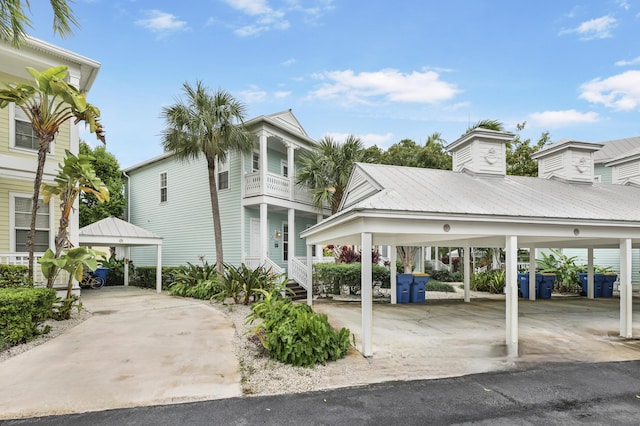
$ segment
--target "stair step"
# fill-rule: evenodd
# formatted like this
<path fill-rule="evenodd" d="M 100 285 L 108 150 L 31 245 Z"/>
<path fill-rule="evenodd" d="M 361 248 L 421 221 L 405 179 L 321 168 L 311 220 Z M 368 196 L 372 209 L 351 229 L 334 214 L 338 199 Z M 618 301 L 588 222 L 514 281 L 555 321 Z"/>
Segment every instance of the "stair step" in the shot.
<path fill-rule="evenodd" d="M 289 297 L 293 300 L 299 300 L 306 299 L 307 295 L 307 291 L 295 281 L 288 281 L 287 286 L 290 290 L 294 292 L 294 294 L 288 293 L 288 297 Z"/>

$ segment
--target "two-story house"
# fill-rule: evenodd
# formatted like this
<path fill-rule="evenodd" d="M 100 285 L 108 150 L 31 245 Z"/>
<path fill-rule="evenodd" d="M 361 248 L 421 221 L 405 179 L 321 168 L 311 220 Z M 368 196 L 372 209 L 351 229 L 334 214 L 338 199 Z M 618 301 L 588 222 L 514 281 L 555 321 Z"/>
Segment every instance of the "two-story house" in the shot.
<path fill-rule="evenodd" d="M 38 140 L 28 120 L 20 109 L 11 104 L 0 110 L 0 263 L 19 264 L 27 264 L 26 241 L 30 225 L 33 185 L 37 163 Z M 22 82 L 26 84 L 33 84 L 33 77 L 26 71 L 26 66 L 41 70 L 56 66 L 64 65 L 68 67 L 69 82 L 84 92 L 88 92 L 94 82 L 100 67 L 99 63 L 93 60 L 29 36 L 19 49 L 8 43 L 0 42 L 0 84 L 12 82 Z M 63 161 L 66 148 L 77 154 L 79 149 L 79 127 L 70 120 L 63 125 L 51 146 L 46 160 L 43 178 L 43 182 L 52 182 L 58 170 L 58 164 Z M 54 238 L 59 218 L 59 211 L 53 199 L 50 203 L 41 205 L 38 212 L 35 247 L 36 255 L 40 255 L 48 248 L 54 246 Z M 75 214 L 70 225 L 70 234 L 72 242 L 78 243 L 78 220 Z M 35 281 L 45 281 L 38 271 Z"/>
<path fill-rule="evenodd" d="M 246 122 L 245 126 L 256 135 L 255 150 L 249 155 L 231 153 L 225 162 L 217 165 L 217 183 L 222 229 L 222 237 L 225 263 L 237 265 L 243 263 L 252 268 L 264 265 L 279 273 L 287 272 L 289 278 L 302 283 L 306 282 L 306 247 L 298 235 L 302 231 L 330 214 L 330 210 L 314 208 L 308 191 L 296 184 L 296 173 L 301 155 L 315 148 L 315 141 L 310 138 L 291 111 L 287 110 L 276 114 L 257 117 Z M 169 152 L 154 158 L 122 170 L 127 180 L 129 221 L 163 237 L 162 264 L 168 266 L 199 262 L 202 258 L 210 263 L 215 262 L 215 245 L 206 162 L 203 158 L 186 162 L 178 160 Z M 138 247 L 131 250 L 131 258 L 135 265 L 155 265 L 155 253 L 153 248 Z M 296 272 L 304 275 L 296 277 Z M 321 256 L 321 250 L 315 250 Z"/>

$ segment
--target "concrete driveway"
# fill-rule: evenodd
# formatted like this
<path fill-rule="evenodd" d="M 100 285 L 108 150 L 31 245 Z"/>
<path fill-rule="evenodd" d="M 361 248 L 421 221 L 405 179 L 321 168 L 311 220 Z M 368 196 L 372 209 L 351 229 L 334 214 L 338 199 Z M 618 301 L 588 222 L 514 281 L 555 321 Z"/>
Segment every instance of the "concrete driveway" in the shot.
<path fill-rule="evenodd" d="M 487 299 L 472 299 L 471 303 L 453 300 L 429 300 L 424 304 L 373 304 L 373 357 L 365 363 L 354 360 L 347 366 L 347 360 L 340 360 L 333 365 L 327 365 L 334 386 L 340 382 L 340 368 L 362 371 L 358 385 L 386 380 L 431 379 L 494 371 L 510 370 L 543 363 L 558 362 L 594 362 L 640 360 L 640 300 L 636 295 L 633 299 L 633 339 L 619 338 L 619 299 L 587 299 L 583 297 L 564 297 L 554 295 L 551 300 L 519 301 L 519 358 L 506 357 L 505 332 L 505 307 L 504 296 L 493 296 Z M 349 328 L 358 347 L 361 347 L 361 317 L 360 302 L 338 302 L 318 300 L 314 302 L 314 310 L 327 314 L 332 326 Z"/>
<path fill-rule="evenodd" d="M 129 287 L 106 287 L 99 290 L 83 290 L 82 303 L 93 316 L 65 333 L 31 350 L 0 363 L 0 419 L 90 411 L 232 397 L 241 395 L 239 365 L 233 349 L 234 326 L 230 320 L 217 310 L 200 301 L 158 295 L 153 291 Z"/>

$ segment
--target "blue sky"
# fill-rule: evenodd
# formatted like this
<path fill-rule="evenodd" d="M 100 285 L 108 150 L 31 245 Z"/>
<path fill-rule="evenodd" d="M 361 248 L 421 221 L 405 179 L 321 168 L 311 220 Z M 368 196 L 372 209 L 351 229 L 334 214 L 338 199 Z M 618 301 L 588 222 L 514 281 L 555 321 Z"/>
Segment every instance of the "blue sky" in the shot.
<path fill-rule="evenodd" d="M 99 61 L 103 65 L 88 98 L 101 109 L 107 135 L 107 147 L 124 168 L 163 153 L 159 137 L 164 125 L 160 117 L 162 107 L 174 103 L 184 81 L 202 80 L 208 87 L 226 89 L 248 106 L 248 118 L 274 113 L 291 108 L 311 138 L 318 139 L 328 134 L 342 140 L 348 133 L 357 135 L 368 145 L 389 146 L 407 137 L 423 144 L 427 136 L 438 131 L 450 144 L 464 132 L 469 124 L 482 119 L 500 119 L 514 133 L 517 123 L 528 122 L 520 136 L 537 140 L 542 131 L 550 131 L 553 142 L 565 138 L 597 142 L 640 135 L 640 0 L 564 1 L 401 0 L 393 2 L 380 0 L 196 0 L 178 2 L 161 0 L 76 0 L 72 5 L 81 26 L 66 40 L 52 35 L 49 2 L 32 2 L 34 36 Z"/>

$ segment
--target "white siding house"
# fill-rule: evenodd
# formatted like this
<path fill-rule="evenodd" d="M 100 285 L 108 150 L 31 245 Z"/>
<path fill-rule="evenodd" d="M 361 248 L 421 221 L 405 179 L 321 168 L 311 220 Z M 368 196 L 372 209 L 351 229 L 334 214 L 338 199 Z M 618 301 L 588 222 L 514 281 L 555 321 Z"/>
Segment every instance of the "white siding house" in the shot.
<path fill-rule="evenodd" d="M 308 191 L 296 185 L 296 169 L 302 154 L 315 148 L 315 143 L 306 133 L 291 111 L 253 118 L 244 125 L 256 135 L 255 149 L 250 156 L 232 152 L 225 163 L 218 163 L 217 180 L 223 239 L 224 262 L 237 265 L 244 263 L 251 267 L 266 265 L 278 272 L 288 272 L 289 277 L 304 285 L 306 277 L 295 277 L 296 270 L 306 273 L 305 264 L 306 248 L 298 234 L 331 213 L 328 209 L 319 210 L 313 206 Z M 129 221 L 163 237 L 163 265 L 172 266 L 200 262 L 201 258 L 211 263 L 215 262 L 215 247 L 206 162 L 203 158 L 187 162 L 177 160 L 170 152 L 125 169 L 124 173 L 128 180 Z M 153 248 L 132 248 L 131 259 L 137 265 L 155 265 L 155 253 Z"/>

